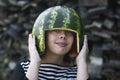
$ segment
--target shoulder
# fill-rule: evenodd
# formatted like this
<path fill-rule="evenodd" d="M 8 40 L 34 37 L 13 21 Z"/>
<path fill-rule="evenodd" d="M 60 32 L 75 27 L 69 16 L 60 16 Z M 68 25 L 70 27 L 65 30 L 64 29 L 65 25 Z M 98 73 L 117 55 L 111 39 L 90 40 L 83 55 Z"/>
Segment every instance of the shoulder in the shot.
<path fill-rule="evenodd" d="M 26 59 L 28 60 L 20 60 L 18 63 L 23 69 L 28 67 L 30 63 L 30 60 Z"/>
<path fill-rule="evenodd" d="M 19 60 L 17 63 L 18 66 L 21 66 L 25 64 L 29 64 L 30 62 L 30 60 L 26 59 L 28 60 L 23 59 L 25 60 Z"/>
<path fill-rule="evenodd" d="M 26 65 L 30 63 L 30 60 L 26 59 L 28 60 L 20 60 L 18 63 L 21 65 L 25 65 L 26 63 Z"/>
<path fill-rule="evenodd" d="M 22 60 L 18 61 L 18 62 L 16 66 L 16 69 L 20 70 L 22 72 L 26 73 L 26 72 L 28 69 L 30 62 L 30 60 Z"/>
<path fill-rule="evenodd" d="M 25 71 L 22 65 L 21 64 L 22 62 L 26 62 L 26 60 L 21 60 L 19 61 L 18 61 L 12 75 L 12 80 L 17 80 L 15 79 L 19 80 L 27 80 L 25 76 Z M 26 79 L 24 79 L 24 78 L 25 78 Z"/>
<path fill-rule="evenodd" d="M 16 67 L 21 67 L 22 69 L 24 65 L 29 65 L 30 61 L 28 60 L 19 60 L 16 65 Z"/>

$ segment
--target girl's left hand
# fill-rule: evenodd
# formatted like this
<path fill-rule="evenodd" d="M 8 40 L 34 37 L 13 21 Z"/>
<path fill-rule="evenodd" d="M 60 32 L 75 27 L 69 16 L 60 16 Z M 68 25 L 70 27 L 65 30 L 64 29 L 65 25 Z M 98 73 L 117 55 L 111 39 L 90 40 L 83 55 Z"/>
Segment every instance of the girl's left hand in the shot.
<path fill-rule="evenodd" d="M 78 65 L 77 74 L 77 80 L 87 80 L 89 76 L 88 73 L 88 69 L 86 59 L 87 59 L 88 49 L 87 37 L 85 34 L 84 39 L 83 46 L 81 50 L 76 59 L 77 67 Z"/>
<path fill-rule="evenodd" d="M 29 34 L 28 42 L 28 46 L 30 58 L 31 63 L 32 62 L 36 62 L 40 63 L 41 61 L 41 59 L 37 50 L 35 40 L 35 36 L 31 34 Z"/>
<path fill-rule="evenodd" d="M 82 48 L 76 59 L 76 63 L 78 64 L 82 61 L 85 61 L 86 62 L 88 52 L 89 52 L 87 39 L 87 35 L 84 35 L 84 40 Z"/>

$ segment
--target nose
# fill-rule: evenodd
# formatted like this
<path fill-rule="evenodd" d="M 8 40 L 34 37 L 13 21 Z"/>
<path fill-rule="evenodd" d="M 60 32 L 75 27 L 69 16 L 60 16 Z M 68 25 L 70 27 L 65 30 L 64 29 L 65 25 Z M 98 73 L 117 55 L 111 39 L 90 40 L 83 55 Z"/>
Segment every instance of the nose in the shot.
<path fill-rule="evenodd" d="M 60 31 L 59 36 L 59 38 L 61 38 L 65 39 L 66 35 L 65 31 Z"/>

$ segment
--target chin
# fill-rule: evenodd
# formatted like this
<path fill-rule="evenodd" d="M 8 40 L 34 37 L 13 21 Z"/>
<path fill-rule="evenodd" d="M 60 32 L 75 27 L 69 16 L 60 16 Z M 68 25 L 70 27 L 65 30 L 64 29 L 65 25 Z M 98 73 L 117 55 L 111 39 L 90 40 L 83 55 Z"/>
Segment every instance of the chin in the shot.
<path fill-rule="evenodd" d="M 60 51 L 58 50 L 53 53 L 60 55 L 64 55 L 68 53 L 68 52 L 61 50 Z"/>

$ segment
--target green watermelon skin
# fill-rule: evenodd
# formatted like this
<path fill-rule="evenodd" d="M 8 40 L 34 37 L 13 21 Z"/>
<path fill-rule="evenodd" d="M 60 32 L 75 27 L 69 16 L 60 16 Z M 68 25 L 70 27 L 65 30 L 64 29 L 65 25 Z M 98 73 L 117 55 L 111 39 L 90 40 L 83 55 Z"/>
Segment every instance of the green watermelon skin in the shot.
<path fill-rule="evenodd" d="M 80 44 L 81 37 L 83 33 L 82 31 L 83 28 L 81 20 L 77 13 L 76 13 L 74 9 L 65 7 L 66 6 L 56 6 L 54 7 L 48 8 L 48 9 L 41 13 L 38 17 L 35 22 L 32 30 L 32 34 L 36 36 L 37 39 L 36 40 L 38 50 L 40 54 L 44 53 L 45 49 L 45 41 L 44 43 L 45 39 L 45 32 L 46 30 L 55 29 L 62 29 L 72 31 L 76 33 L 77 37 L 77 47 L 80 48 L 79 46 Z M 76 51 L 79 52 L 79 50 Z"/>

